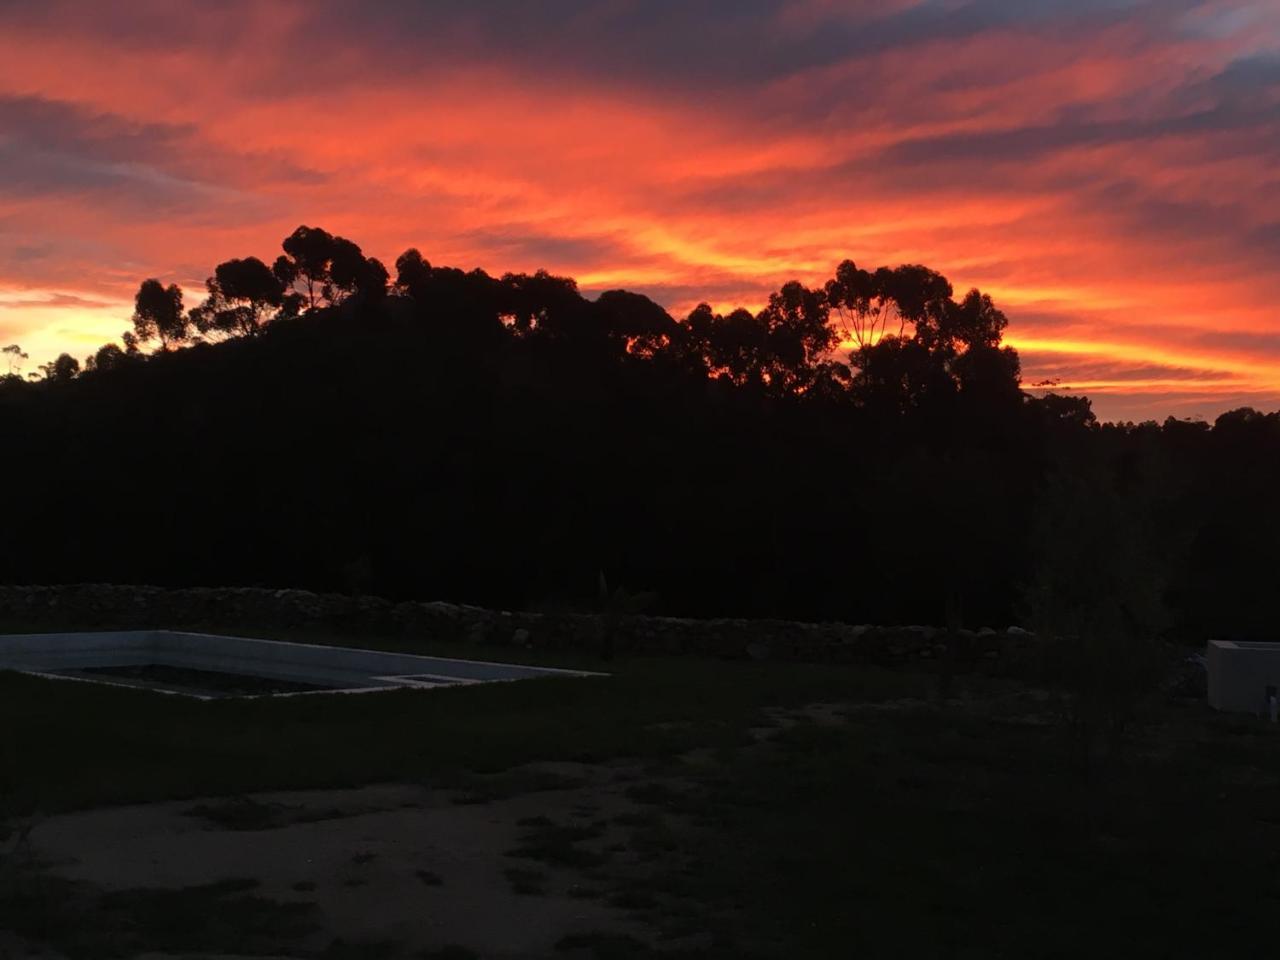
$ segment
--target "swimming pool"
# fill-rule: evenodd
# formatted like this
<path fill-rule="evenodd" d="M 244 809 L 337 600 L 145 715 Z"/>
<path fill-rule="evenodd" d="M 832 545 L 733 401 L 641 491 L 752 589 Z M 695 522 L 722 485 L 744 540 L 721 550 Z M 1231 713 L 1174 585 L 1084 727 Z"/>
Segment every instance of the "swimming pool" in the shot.
<path fill-rule="evenodd" d="M 206 699 L 234 697 L 295 696 L 341 692 L 366 692 L 396 689 L 417 689 L 551 677 L 594 676 L 589 672 L 513 664 L 411 655 L 364 649 L 162 630 L 0 635 L 0 670 L 14 670 L 59 679 L 134 687 Z"/>

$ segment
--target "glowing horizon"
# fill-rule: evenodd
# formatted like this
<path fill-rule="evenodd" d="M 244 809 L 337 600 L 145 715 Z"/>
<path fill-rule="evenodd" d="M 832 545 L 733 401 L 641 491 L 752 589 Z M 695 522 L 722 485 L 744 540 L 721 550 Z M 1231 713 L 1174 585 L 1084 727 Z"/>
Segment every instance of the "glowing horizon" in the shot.
<path fill-rule="evenodd" d="M 720 307 L 756 306 L 786 280 L 819 283 L 847 256 L 866 267 L 919 261 L 946 274 L 959 292 L 979 286 L 1011 317 L 1007 340 L 1021 351 L 1026 385 L 1050 379 L 1090 396 L 1104 419 L 1213 415 L 1238 405 L 1280 408 L 1280 190 L 1280 12 L 1273 3 L 1152 0 L 894 0 L 744 0 L 728 9 L 688 0 L 559 0 L 553 5 L 376 1 L 356 10 L 332 0 L 218 4 L 146 0 L 112 12 L 80 0 L 0 7 L 0 344 L 19 342 L 31 356 L 27 370 L 65 350 L 80 358 L 126 329 L 136 285 L 150 275 L 183 286 L 191 305 L 216 263 L 235 256 L 275 257 L 281 239 L 302 222 L 343 234 L 389 264 L 410 245 L 436 263 L 500 272 L 545 269 L 576 278 L 588 294 L 619 286 L 649 295 L 680 317 L 701 299 Z"/>

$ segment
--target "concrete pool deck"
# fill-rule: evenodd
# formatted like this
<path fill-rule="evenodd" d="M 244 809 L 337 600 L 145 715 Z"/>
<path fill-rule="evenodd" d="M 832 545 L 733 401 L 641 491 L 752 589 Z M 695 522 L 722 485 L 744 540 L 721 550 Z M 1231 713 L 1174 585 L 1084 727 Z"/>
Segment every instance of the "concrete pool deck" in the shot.
<path fill-rule="evenodd" d="M 370 691 L 495 682 L 558 676 L 599 676 L 583 671 L 403 654 L 372 650 L 162 630 L 0 635 L 0 670 L 11 670 L 59 678 L 148 688 L 212 699 L 200 693 L 149 683 L 130 683 L 110 676 L 109 669 L 155 666 L 308 685 L 319 688 L 308 692 L 269 695 L 307 695 L 314 693 Z"/>

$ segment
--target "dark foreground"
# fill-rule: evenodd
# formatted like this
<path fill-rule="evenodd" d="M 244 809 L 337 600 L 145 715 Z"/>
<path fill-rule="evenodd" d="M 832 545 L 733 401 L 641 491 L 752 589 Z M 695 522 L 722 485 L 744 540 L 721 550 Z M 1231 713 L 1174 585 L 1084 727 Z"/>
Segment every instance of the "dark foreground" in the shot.
<path fill-rule="evenodd" d="M 1280 887 L 1280 741 L 1274 727 L 1164 698 L 1150 703 L 1117 755 L 1084 775 L 1053 700 L 1008 681 L 970 677 L 938 702 L 934 677 L 845 667 L 649 660 L 612 663 L 610 678 L 535 681 L 461 689 L 201 703 L 147 692 L 0 675 L 0 797 L 7 823 L 0 877 L 0 951 L 77 957 L 216 955 L 359 957 L 954 957 L 1238 956 L 1272 942 L 1271 915 Z"/>

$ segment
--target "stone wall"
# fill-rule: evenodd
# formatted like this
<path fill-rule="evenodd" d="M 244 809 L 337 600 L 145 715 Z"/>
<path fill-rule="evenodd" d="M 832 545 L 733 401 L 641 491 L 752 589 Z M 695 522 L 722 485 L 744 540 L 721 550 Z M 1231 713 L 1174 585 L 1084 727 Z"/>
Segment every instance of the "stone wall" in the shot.
<path fill-rule="evenodd" d="M 0 586 L 0 632 L 49 628 L 69 629 L 214 628 L 239 631 L 290 630 L 340 633 L 346 635 L 390 636 L 504 646 L 575 650 L 591 653 L 694 655 L 720 658 L 892 664 L 949 658 L 958 665 L 1017 660 L 1028 651 L 1031 635 L 1020 628 L 961 630 L 950 642 L 945 631 L 923 626 L 895 627 L 768 620 L 724 619 L 699 620 L 664 617 L 498 611 L 438 602 L 392 602 L 377 598 L 249 588 L 162 589 L 154 587 L 89 584 L 54 586 Z"/>

